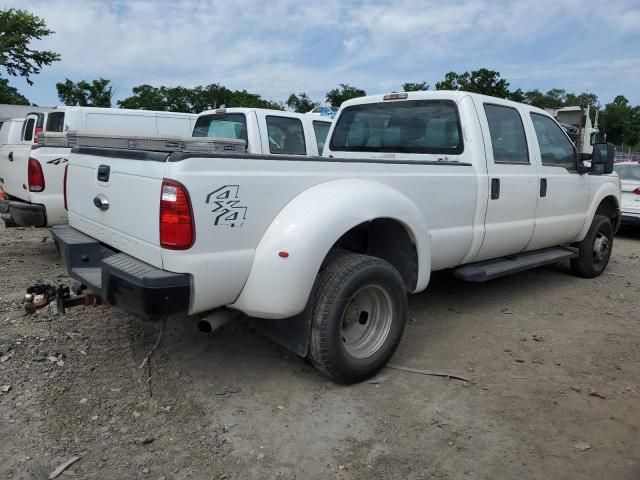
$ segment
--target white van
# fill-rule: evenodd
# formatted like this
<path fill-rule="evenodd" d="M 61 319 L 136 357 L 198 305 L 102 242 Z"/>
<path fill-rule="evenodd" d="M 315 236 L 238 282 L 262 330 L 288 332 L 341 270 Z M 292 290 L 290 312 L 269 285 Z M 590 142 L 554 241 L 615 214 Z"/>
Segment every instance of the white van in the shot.
<path fill-rule="evenodd" d="M 75 130 L 115 134 L 138 135 L 163 135 L 190 136 L 197 117 L 193 114 L 107 108 L 58 106 L 46 114 L 34 113 L 27 115 L 22 129 L 19 143 L 3 145 L 0 151 L 0 187 L 5 193 L 5 199 L 0 201 L 0 217 L 9 225 L 44 227 L 67 223 L 67 214 L 64 207 L 63 188 L 64 171 L 71 149 L 67 147 L 38 145 L 38 136 L 41 131 L 59 133 Z"/>

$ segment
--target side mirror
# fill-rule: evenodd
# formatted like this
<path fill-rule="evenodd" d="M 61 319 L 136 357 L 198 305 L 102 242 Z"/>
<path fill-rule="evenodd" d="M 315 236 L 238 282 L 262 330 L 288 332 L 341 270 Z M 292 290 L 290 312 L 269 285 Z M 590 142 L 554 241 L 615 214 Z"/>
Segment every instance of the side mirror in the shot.
<path fill-rule="evenodd" d="M 590 144 L 593 146 L 597 144 L 602 144 L 606 143 L 606 134 L 601 132 L 592 132 L 590 136 Z"/>
<path fill-rule="evenodd" d="M 591 162 L 591 174 L 595 174 L 599 175 L 604 174 L 611 174 L 613 170 L 615 154 L 615 150 L 613 145 L 609 143 L 600 143 L 593 145 L 593 150 Z"/>

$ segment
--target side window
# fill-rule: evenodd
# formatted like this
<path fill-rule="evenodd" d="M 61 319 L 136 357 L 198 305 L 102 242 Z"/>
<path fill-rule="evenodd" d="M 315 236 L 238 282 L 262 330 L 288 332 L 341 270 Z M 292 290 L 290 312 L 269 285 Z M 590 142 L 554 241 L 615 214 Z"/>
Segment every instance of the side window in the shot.
<path fill-rule="evenodd" d="M 494 159 L 495 163 L 529 164 L 529 158 L 527 141 L 522 119 L 519 113 L 515 108 L 490 104 L 485 104 L 484 107 L 489 127 Z"/>
<path fill-rule="evenodd" d="M 267 116 L 266 119 L 269 142 L 270 153 L 275 154 L 306 155 L 306 147 L 302 122 L 299 119 L 275 116 Z"/>
<path fill-rule="evenodd" d="M 573 145 L 564 133 L 562 129 L 550 118 L 542 114 L 530 113 L 536 134 L 541 154 L 542 164 L 548 166 L 559 166 L 571 171 L 576 171 L 576 152 Z"/>
<path fill-rule="evenodd" d="M 331 125 L 329 122 L 319 121 L 313 121 L 313 126 L 315 134 L 317 146 L 319 155 L 322 155 L 323 150 L 326 139 Z"/>
<path fill-rule="evenodd" d="M 35 119 L 31 116 L 26 122 L 23 129 L 23 140 L 26 141 L 31 141 L 33 138 L 34 129 L 35 123 Z"/>

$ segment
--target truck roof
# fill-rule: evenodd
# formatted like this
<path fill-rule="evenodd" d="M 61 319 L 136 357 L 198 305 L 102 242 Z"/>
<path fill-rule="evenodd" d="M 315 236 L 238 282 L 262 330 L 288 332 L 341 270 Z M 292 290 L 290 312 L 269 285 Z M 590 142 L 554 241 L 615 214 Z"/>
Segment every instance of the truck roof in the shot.
<path fill-rule="evenodd" d="M 483 100 L 489 102 L 493 100 L 498 100 L 516 105 L 525 105 L 533 111 L 549 116 L 548 112 L 536 107 L 506 99 L 464 91 L 450 90 L 435 90 L 431 91 L 401 92 L 393 92 L 385 94 L 373 95 L 352 99 L 345 102 L 341 105 L 341 110 L 349 106 L 370 103 L 377 103 L 385 101 L 385 96 L 393 94 L 399 94 L 403 96 L 406 94 L 406 98 L 402 98 L 392 101 L 421 100 L 451 100 L 458 102 L 467 96 L 474 97 L 479 97 Z"/>
<path fill-rule="evenodd" d="M 241 113 L 245 114 L 254 112 L 258 113 L 271 114 L 275 113 L 280 114 L 286 114 L 288 116 L 295 118 L 310 118 L 306 114 L 281 110 L 241 107 L 232 107 L 226 108 L 211 109 L 202 112 L 198 115 L 207 115 L 225 113 Z M 329 117 L 313 117 L 313 120 L 322 120 L 328 122 L 333 121 Z"/>

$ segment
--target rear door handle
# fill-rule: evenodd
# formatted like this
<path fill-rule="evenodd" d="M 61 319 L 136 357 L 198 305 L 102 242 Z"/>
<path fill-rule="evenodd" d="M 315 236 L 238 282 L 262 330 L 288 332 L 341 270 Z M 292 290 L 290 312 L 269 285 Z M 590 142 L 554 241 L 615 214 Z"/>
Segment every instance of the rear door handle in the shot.
<path fill-rule="evenodd" d="M 13 152 L 9 152 L 8 157 L 9 161 L 12 162 L 13 162 Z"/>
<path fill-rule="evenodd" d="M 494 200 L 499 198 L 500 194 L 500 179 L 498 178 L 492 178 L 491 181 L 491 199 Z"/>
<path fill-rule="evenodd" d="M 541 178 L 540 181 L 540 197 L 546 197 L 547 193 L 547 179 L 545 178 Z"/>

